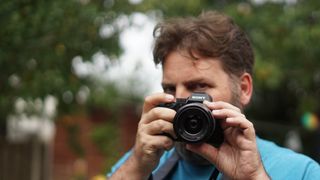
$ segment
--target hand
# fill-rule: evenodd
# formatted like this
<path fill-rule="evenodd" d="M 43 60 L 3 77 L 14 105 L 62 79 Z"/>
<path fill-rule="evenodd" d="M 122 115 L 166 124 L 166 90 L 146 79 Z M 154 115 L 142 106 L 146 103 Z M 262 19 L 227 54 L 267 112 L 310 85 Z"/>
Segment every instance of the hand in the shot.
<path fill-rule="evenodd" d="M 150 175 L 152 171 L 158 164 L 161 156 L 165 150 L 170 150 L 173 146 L 173 140 L 167 136 L 164 135 L 164 133 L 168 134 L 175 138 L 176 137 L 173 128 L 172 120 L 176 112 L 172 109 L 160 107 L 154 107 L 157 105 L 164 102 L 173 102 L 175 98 L 171 95 L 160 93 L 146 97 L 143 108 L 141 119 L 138 125 L 136 139 L 132 154 L 128 161 L 130 171 L 127 170 L 127 172 L 132 172 L 136 175 L 137 179 L 142 179 L 146 178 Z M 134 179 L 132 175 L 130 179 Z"/>
<path fill-rule="evenodd" d="M 221 125 L 224 130 L 225 141 L 218 149 L 206 143 L 197 145 L 188 144 L 187 149 L 199 154 L 215 165 L 217 169 L 230 179 L 269 179 L 267 174 L 264 169 L 257 146 L 256 141 L 255 131 L 252 123 L 242 114 L 240 109 L 226 102 L 209 102 L 205 101 L 204 103 L 212 110 L 212 115 L 217 119 L 222 119 Z"/>

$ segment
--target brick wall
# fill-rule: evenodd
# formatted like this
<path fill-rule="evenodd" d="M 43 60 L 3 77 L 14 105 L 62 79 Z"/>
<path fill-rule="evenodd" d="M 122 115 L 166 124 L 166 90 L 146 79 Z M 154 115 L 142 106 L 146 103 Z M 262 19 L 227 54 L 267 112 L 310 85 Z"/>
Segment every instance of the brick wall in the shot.
<path fill-rule="evenodd" d="M 95 114 L 91 115 L 90 117 L 85 115 L 65 116 L 58 120 L 56 124 L 56 136 L 54 142 L 53 180 L 69 180 L 79 175 L 84 176 L 88 179 L 98 174 L 105 173 L 109 170 L 104 169 L 104 162 L 107 160 L 98 149 L 90 140 L 90 132 L 96 127 L 102 124 L 104 117 L 109 115 L 105 112 L 101 111 L 95 111 Z M 118 123 L 119 130 L 121 151 L 118 154 L 122 154 L 131 148 L 134 143 L 137 125 L 140 114 L 141 113 L 131 106 L 124 107 Z M 67 127 L 73 126 L 77 124 L 78 128 L 79 141 L 85 152 L 85 156 L 81 157 L 74 152 L 70 147 L 68 140 L 68 136 Z"/>

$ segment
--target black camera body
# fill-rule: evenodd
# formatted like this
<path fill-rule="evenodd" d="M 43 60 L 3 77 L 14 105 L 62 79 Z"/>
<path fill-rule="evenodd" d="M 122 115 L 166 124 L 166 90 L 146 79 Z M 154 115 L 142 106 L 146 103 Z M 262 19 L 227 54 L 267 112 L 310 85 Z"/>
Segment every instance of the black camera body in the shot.
<path fill-rule="evenodd" d="M 176 102 L 170 103 L 159 104 L 158 107 L 164 107 L 172 109 L 176 111 L 176 114 L 173 120 L 173 125 L 174 131 L 177 137 L 176 141 L 180 141 L 188 143 L 208 143 L 218 148 L 224 141 L 223 131 L 220 125 L 220 122 L 213 117 L 209 108 L 203 104 L 203 100 L 212 101 L 212 98 L 208 94 L 204 93 L 192 93 L 191 96 L 186 99 L 181 98 L 177 98 Z"/>

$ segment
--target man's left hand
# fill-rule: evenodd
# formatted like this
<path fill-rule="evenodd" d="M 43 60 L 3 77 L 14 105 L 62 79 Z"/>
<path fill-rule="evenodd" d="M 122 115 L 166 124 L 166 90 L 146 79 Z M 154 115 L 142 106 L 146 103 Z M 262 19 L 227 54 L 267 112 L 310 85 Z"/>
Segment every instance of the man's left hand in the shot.
<path fill-rule="evenodd" d="M 193 144 L 188 144 L 187 149 L 199 154 L 215 165 L 217 169 L 230 179 L 269 179 L 269 178 L 263 166 L 257 146 L 256 139 L 255 130 L 252 123 L 248 120 L 246 118 L 239 108 L 228 103 L 220 101 L 218 102 L 209 102 L 205 101 L 204 104 L 210 108 L 215 119 L 221 120 L 221 125 L 224 131 L 224 135 L 225 139 L 223 144 L 218 149 L 206 143 L 197 145 Z"/>

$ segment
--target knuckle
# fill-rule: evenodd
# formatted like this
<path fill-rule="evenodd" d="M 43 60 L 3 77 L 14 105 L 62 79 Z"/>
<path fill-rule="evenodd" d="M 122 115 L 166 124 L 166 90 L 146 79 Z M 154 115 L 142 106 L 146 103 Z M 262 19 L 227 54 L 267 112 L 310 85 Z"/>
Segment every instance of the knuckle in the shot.
<path fill-rule="evenodd" d="M 249 121 L 248 123 L 248 127 L 254 129 L 254 127 L 253 123 Z"/>
<path fill-rule="evenodd" d="M 146 103 L 150 103 L 152 100 L 151 96 L 146 96 L 144 99 L 145 104 Z"/>
<path fill-rule="evenodd" d="M 142 146 L 143 147 L 147 147 L 151 141 L 151 139 L 145 136 L 141 136 L 140 138 L 140 142 Z"/>
<path fill-rule="evenodd" d="M 167 138 L 166 138 L 164 142 L 164 148 L 166 149 L 170 149 L 173 143 L 171 139 Z"/>
<path fill-rule="evenodd" d="M 158 117 L 158 118 L 161 117 L 162 113 L 162 111 L 158 108 L 153 108 L 152 111 L 153 116 Z"/>
<path fill-rule="evenodd" d="M 140 147 L 142 148 L 146 146 L 146 142 L 145 139 L 140 136 L 138 136 L 137 139 L 137 144 L 139 144 L 139 148 Z"/>
<path fill-rule="evenodd" d="M 146 125 L 142 125 L 138 127 L 137 131 L 137 135 L 140 135 L 138 136 L 143 137 L 148 134 L 147 126 Z"/>
<path fill-rule="evenodd" d="M 163 128 L 164 126 L 162 121 L 160 120 L 158 120 L 158 122 L 157 120 L 155 124 L 157 129 L 163 130 Z"/>
<path fill-rule="evenodd" d="M 139 133 L 145 132 L 145 128 L 146 128 L 142 123 L 138 128 L 138 132 L 141 132 Z"/>
<path fill-rule="evenodd" d="M 241 114 L 241 117 L 245 119 L 246 119 L 246 116 L 243 114 Z"/>
<path fill-rule="evenodd" d="M 153 150 L 154 148 L 152 144 L 149 148 L 149 146 L 144 146 L 143 149 L 144 154 L 148 156 L 152 156 L 153 154 Z"/>
<path fill-rule="evenodd" d="M 138 123 L 138 127 L 142 126 L 144 124 L 145 120 L 145 118 L 143 116 Z"/>

